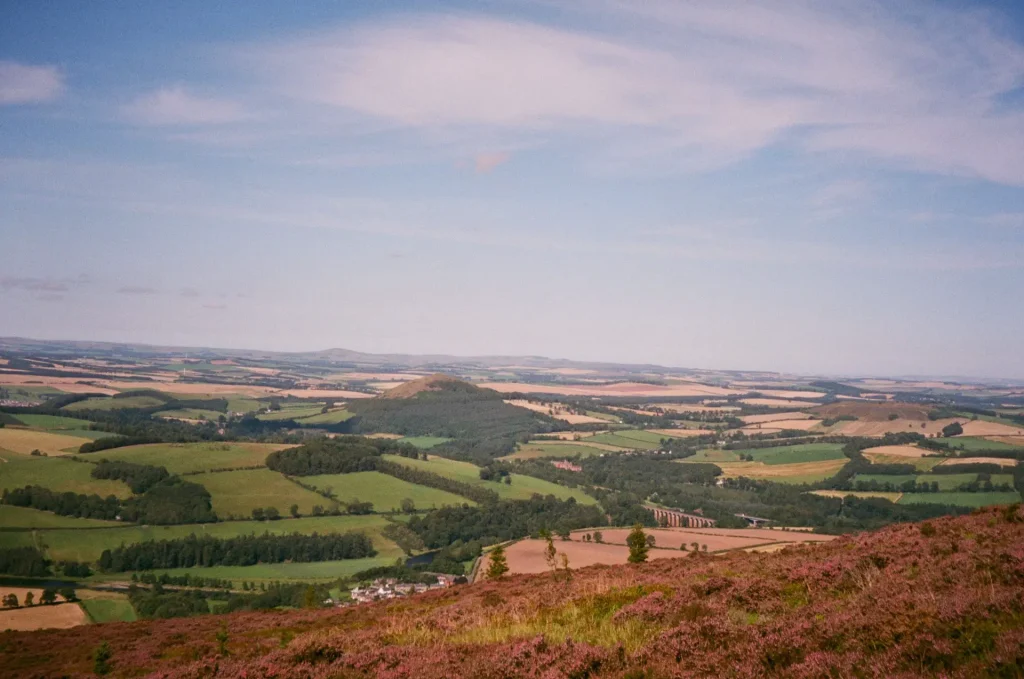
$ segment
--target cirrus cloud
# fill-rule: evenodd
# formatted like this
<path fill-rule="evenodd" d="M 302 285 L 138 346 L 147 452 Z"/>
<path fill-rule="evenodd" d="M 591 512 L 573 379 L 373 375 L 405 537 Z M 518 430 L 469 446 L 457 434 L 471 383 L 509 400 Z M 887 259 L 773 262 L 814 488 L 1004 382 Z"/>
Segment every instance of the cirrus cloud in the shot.
<path fill-rule="evenodd" d="M 8 61 L 0 61 L 0 105 L 8 105 L 38 103 L 53 100 L 64 91 L 64 76 L 59 68 L 48 65 L 31 65 Z"/>
<path fill-rule="evenodd" d="M 190 126 L 217 125 L 241 121 L 248 117 L 243 107 L 235 101 L 228 99 L 200 96 L 192 93 L 182 86 L 173 86 L 160 89 L 140 97 L 122 108 L 122 112 L 126 118 L 137 124 L 152 126 Z"/>

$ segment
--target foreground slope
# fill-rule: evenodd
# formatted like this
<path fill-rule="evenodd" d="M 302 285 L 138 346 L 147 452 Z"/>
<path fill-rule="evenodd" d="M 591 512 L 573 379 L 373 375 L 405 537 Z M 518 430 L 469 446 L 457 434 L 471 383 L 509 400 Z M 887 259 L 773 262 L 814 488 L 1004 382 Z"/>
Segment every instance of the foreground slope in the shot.
<path fill-rule="evenodd" d="M 782 676 L 787 677 L 1020 676 L 1024 658 L 1024 513 L 1016 506 L 922 524 L 905 524 L 816 545 L 792 547 L 773 554 L 694 555 L 629 567 L 594 567 L 573 572 L 571 578 L 533 575 L 427 593 L 411 599 L 342 609 L 239 614 L 154 622 L 116 623 L 73 630 L 0 634 L 0 674 L 7 676 L 87 676 L 92 668 L 90 653 L 104 640 L 111 645 L 113 676 L 208 677 L 599 677 Z M 222 625 L 229 635 L 227 657 L 218 656 L 216 636 Z"/>

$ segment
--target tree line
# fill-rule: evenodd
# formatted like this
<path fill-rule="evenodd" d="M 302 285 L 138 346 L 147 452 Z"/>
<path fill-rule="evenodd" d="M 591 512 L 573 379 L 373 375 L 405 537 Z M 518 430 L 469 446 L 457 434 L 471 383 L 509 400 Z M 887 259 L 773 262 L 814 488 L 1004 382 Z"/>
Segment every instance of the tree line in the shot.
<path fill-rule="evenodd" d="M 183 568 L 217 566 L 247 566 L 259 563 L 312 562 L 364 558 L 377 554 L 369 537 L 361 533 L 349 532 L 342 534 L 316 534 L 306 535 L 295 533 L 287 535 L 255 534 L 225 538 L 191 535 L 184 538 L 137 543 L 103 551 L 99 561 L 100 568 L 107 572 L 140 571 L 162 568 Z"/>

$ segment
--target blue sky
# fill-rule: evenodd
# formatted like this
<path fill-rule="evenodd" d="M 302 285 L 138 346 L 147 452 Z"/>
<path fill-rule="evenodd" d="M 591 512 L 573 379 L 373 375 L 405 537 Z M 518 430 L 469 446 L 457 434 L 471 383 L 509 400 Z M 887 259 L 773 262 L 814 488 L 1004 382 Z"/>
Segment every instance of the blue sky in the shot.
<path fill-rule="evenodd" d="M 292 350 L 344 347 L 375 352 L 526 354 L 697 367 L 837 374 L 929 374 L 1024 378 L 1024 14 L 1011 3 L 746 3 L 608 2 L 580 4 L 555 0 L 525 3 L 298 3 L 118 2 L 6 3 L 0 23 L 0 335 Z"/>

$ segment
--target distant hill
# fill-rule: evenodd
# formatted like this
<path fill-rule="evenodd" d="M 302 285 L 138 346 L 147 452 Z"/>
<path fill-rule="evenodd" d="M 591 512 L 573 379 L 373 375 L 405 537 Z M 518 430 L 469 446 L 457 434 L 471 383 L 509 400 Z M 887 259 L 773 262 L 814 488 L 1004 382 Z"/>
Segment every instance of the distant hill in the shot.
<path fill-rule="evenodd" d="M 415 397 L 424 392 L 437 392 L 442 391 L 446 392 L 472 394 L 482 392 L 480 388 L 468 382 L 442 373 L 438 373 L 407 382 L 391 389 L 382 394 L 379 398 L 392 399 L 406 399 Z"/>
<path fill-rule="evenodd" d="M 328 609 L 245 613 L 0 634 L 0 667 L 4 676 L 88 676 L 93 651 L 106 641 L 111 651 L 112 678 L 154 675 L 180 679 L 212 675 L 228 677 L 415 677 L 422 679 L 537 677 L 619 678 L 630 677 L 1020 677 L 1023 664 L 1024 515 L 1018 505 L 920 524 L 901 524 L 820 544 L 768 553 L 694 554 L 640 564 L 573 569 L 572 576 L 521 575 L 417 595 L 406 600 Z M 217 654 L 218 629 L 226 632 L 228 655 Z"/>

